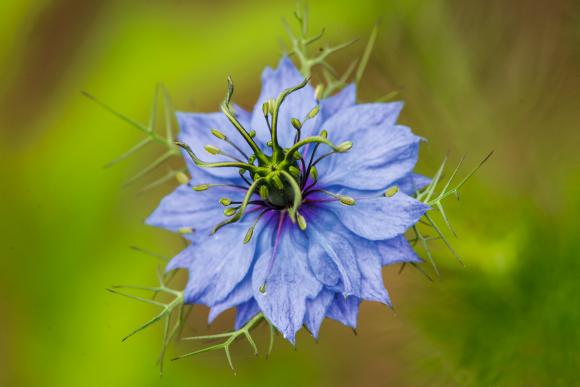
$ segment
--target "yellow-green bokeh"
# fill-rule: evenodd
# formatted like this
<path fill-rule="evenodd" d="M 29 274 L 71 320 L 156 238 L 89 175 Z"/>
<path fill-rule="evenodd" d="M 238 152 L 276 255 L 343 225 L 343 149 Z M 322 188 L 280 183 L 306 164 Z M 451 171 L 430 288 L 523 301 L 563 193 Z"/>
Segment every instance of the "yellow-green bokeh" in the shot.
<path fill-rule="evenodd" d="M 133 244 L 170 255 L 182 248 L 178 238 L 143 225 L 143 220 L 172 185 L 136 197 L 137 188 L 121 189 L 122 183 L 161 152 L 154 145 L 112 170 L 101 167 L 141 138 L 139 133 L 80 95 L 84 89 L 136 119 L 146 121 L 156 83 L 164 82 L 178 110 L 213 111 L 224 96 L 226 75 L 231 74 L 236 83 L 236 101 L 249 108 L 258 95 L 261 69 L 277 62 L 285 36 L 280 17 L 292 18 L 294 1 L 234 1 L 128 0 L 124 1 L 8 0 L 0 4 L 0 291 L 0 386 L 253 386 L 502 385 L 574 385 L 579 362 L 580 266 L 575 242 L 580 231 L 580 132 L 580 6 L 574 1 L 445 1 L 441 0 L 311 1 L 312 29 L 327 28 L 326 42 L 338 43 L 358 36 L 364 41 L 377 19 L 381 21 L 379 37 L 359 94 L 368 102 L 395 90 L 407 103 L 400 120 L 429 140 L 422 148 L 418 171 L 432 175 L 448 150 L 453 164 L 466 152 L 468 168 L 476 163 L 491 149 L 494 156 L 466 187 L 459 203 L 450 203 L 448 213 L 460 237 L 452 242 L 467 264 L 462 268 L 444 248 L 434 246 L 442 275 L 432 283 L 413 270 L 385 269 L 385 279 L 395 304 L 396 315 L 380 305 L 363 305 L 357 337 L 334 322 L 324 323 L 318 345 L 306 334 L 299 335 L 297 352 L 279 338 L 271 359 L 254 358 L 243 341 L 233 351 L 239 374 L 231 375 L 221 352 L 168 364 L 162 379 L 155 364 L 161 333 L 157 327 L 122 344 L 119 339 L 154 313 L 155 309 L 107 294 L 104 288 L 116 284 L 155 284 L 157 262 L 128 248 Z M 343 69 L 364 48 L 363 42 L 336 57 L 337 68 Z M 206 310 L 195 309 L 188 330 L 205 331 Z M 230 314 L 218 320 L 211 331 L 230 327 Z M 180 353 L 191 347 L 179 343 L 170 353 Z"/>

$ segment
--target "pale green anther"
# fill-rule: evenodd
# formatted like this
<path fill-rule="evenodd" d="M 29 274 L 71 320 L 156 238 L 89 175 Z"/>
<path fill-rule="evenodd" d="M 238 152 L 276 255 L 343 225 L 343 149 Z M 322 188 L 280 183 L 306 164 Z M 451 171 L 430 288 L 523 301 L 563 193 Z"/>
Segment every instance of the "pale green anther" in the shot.
<path fill-rule="evenodd" d="M 299 228 L 303 231 L 305 231 L 307 227 L 307 223 L 305 219 L 302 215 L 298 213 L 297 216 L 297 221 Z"/>
<path fill-rule="evenodd" d="M 250 241 L 253 235 L 254 229 L 253 225 L 252 227 L 249 228 L 244 238 L 243 243 L 246 244 Z"/>
<path fill-rule="evenodd" d="M 274 112 L 276 108 L 276 101 L 273 99 L 269 99 L 268 102 L 269 106 L 269 110 L 270 112 Z"/>
<path fill-rule="evenodd" d="M 354 198 L 347 196 L 342 195 L 338 196 L 338 198 L 341 203 L 345 205 L 352 206 L 356 204 L 356 202 Z"/>
<path fill-rule="evenodd" d="M 299 160 L 302 159 L 302 156 L 300 152 L 297 151 L 292 154 L 294 155 L 292 155 L 295 160 Z"/>
<path fill-rule="evenodd" d="M 199 184 L 201 185 L 194 186 L 191 188 L 195 191 L 204 191 L 209 189 L 209 184 Z"/>
<path fill-rule="evenodd" d="M 269 191 L 267 186 L 265 185 L 261 185 L 259 189 L 259 193 L 260 197 L 264 200 L 267 200 L 269 195 Z"/>
<path fill-rule="evenodd" d="M 320 132 L 320 136 L 324 138 L 327 138 L 328 134 L 327 130 L 323 130 Z"/>
<path fill-rule="evenodd" d="M 351 141 L 345 141 L 337 146 L 337 152 L 342 153 L 349 151 L 352 148 L 353 144 Z"/>
<path fill-rule="evenodd" d="M 221 140 L 225 140 L 227 138 L 225 134 L 222 133 L 216 129 L 211 129 L 211 133 L 217 138 Z"/>
<path fill-rule="evenodd" d="M 256 159 L 256 157 L 253 153 L 248 159 L 248 163 L 251 164 L 253 164 Z"/>
<path fill-rule="evenodd" d="M 267 101 L 263 103 L 262 108 L 262 109 L 264 116 L 267 116 L 269 113 L 269 105 L 268 101 Z"/>
<path fill-rule="evenodd" d="M 225 216 L 232 216 L 236 213 L 236 209 L 231 207 L 229 208 L 225 208 L 223 212 Z"/>
<path fill-rule="evenodd" d="M 318 101 L 322 98 L 324 87 L 322 84 L 318 84 L 315 89 L 315 97 Z"/>
<path fill-rule="evenodd" d="M 282 181 L 278 174 L 274 174 L 272 177 L 272 181 L 273 181 L 275 187 L 279 190 L 283 190 L 284 188 L 284 186 Z"/>
<path fill-rule="evenodd" d="M 251 138 L 254 138 L 256 135 L 256 131 L 254 130 L 250 130 L 250 132 L 248 133 Z"/>
<path fill-rule="evenodd" d="M 265 294 L 266 292 L 266 285 L 265 283 L 263 284 L 259 287 L 259 291 L 261 294 Z"/>
<path fill-rule="evenodd" d="M 292 117 L 291 122 L 293 126 L 296 130 L 300 130 L 302 127 L 302 123 L 297 119 Z"/>
<path fill-rule="evenodd" d="M 272 147 L 273 146 L 273 142 L 270 140 L 269 141 L 268 140 L 266 144 L 268 147 Z"/>
<path fill-rule="evenodd" d="M 229 206 L 231 203 L 231 199 L 227 198 L 221 198 L 219 202 L 224 206 Z"/>
<path fill-rule="evenodd" d="M 318 172 L 316 167 L 314 166 L 312 166 L 310 171 L 310 175 L 314 180 L 318 180 Z"/>
<path fill-rule="evenodd" d="M 187 184 L 189 181 L 190 180 L 188 176 L 183 172 L 180 171 L 176 173 L 175 177 L 177 181 L 181 184 Z"/>
<path fill-rule="evenodd" d="M 178 230 L 178 232 L 181 234 L 189 234 L 193 232 L 193 229 L 190 227 L 183 227 Z"/>
<path fill-rule="evenodd" d="M 397 186 L 391 186 L 393 187 L 389 187 L 384 193 L 384 196 L 389 197 L 393 197 L 399 191 L 399 187 Z"/>
<path fill-rule="evenodd" d="M 207 152 L 213 155 L 216 155 L 220 153 L 221 152 L 220 149 L 214 146 L 210 145 L 205 145 L 204 148 L 206 151 Z"/>
<path fill-rule="evenodd" d="M 310 119 L 314 118 L 318 113 L 320 109 L 320 105 L 317 105 L 308 113 L 307 117 Z"/>
<path fill-rule="evenodd" d="M 290 174 L 291 174 L 295 177 L 299 177 L 301 174 L 300 170 L 296 167 L 294 166 L 290 166 L 289 169 Z"/>

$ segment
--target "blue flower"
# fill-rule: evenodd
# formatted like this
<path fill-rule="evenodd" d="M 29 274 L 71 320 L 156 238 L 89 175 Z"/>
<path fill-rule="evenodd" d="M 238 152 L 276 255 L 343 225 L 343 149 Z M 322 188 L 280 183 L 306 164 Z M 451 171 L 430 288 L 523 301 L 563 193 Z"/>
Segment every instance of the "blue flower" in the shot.
<path fill-rule="evenodd" d="M 420 261 L 403 235 L 429 208 L 410 196 L 418 188 L 426 184 L 427 179 L 413 173 L 421 138 L 396 122 L 403 105 L 399 102 L 355 104 L 355 85 L 350 85 L 334 96 L 318 101 L 314 91 L 288 58 L 283 58 L 276 70 L 267 68 L 262 75 L 262 92 L 252 113 L 230 104 L 232 85 L 219 113 L 178 113 L 180 140 L 192 179 L 164 198 L 146 223 L 174 231 L 191 227 L 190 245 L 170 261 L 167 270 L 182 268 L 189 270 L 189 279 L 184 293 L 186 303 L 210 306 L 209 322 L 226 309 L 237 308 L 236 329 L 260 312 L 293 344 L 298 330 L 304 325 L 316 338 L 323 319 L 328 317 L 355 328 L 359 305 L 363 299 L 391 305 L 389 296 L 383 284 L 381 267 L 395 263 Z M 209 152 L 212 162 L 203 161 L 197 156 Z"/>

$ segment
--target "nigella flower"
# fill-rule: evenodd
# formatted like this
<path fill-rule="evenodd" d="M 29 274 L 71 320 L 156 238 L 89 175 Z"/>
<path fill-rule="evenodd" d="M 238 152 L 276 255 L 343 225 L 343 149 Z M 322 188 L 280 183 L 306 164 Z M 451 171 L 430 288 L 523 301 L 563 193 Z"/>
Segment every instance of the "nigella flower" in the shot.
<path fill-rule="evenodd" d="M 359 305 L 363 299 L 391 305 L 382 279 L 381 266 L 402 262 L 420 262 L 403 235 L 407 229 L 415 224 L 429 207 L 409 196 L 426 183 L 426 179 L 413 173 L 420 141 L 407 127 L 397 124 L 402 103 L 381 103 L 355 104 L 355 85 L 348 86 L 334 96 L 318 101 L 314 91 L 288 58 L 283 58 L 276 70 L 266 68 L 262 77 L 262 92 L 251 114 L 229 103 L 234 89 L 230 82 L 228 95 L 219 113 L 178 113 L 180 138 L 191 176 L 191 183 L 183 184 L 165 198 L 146 223 L 175 231 L 185 228 L 194 230 L 188 237 L 192 243 L 169 262 L 167 270 L 182 268 L 189 270 L 189 278 L 184 294 L 186 303 L 210 306 L 209 322 L 227 308 L 237 308 L 236 327 L 240 327 L 260 312 L 292 343 L 297 331 L 304 325 L 316 337 L 323 319 L 328 317 L 355 328 Z M 202 161 L 199 157 L 205 150 L 211 159 Z"/>

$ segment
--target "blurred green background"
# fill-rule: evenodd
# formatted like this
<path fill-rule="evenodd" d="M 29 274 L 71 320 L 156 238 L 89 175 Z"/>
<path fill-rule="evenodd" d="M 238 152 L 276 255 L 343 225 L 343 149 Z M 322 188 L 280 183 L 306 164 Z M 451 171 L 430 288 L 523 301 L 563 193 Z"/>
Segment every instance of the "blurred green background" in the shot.
<path fill-rule="evenodd" d="M 139 133 L 79 94 L 85 89 L 128 115 L 146 122 L 156 82 L 164 82 L 179 110 L 214 111 L 224 94 L 226 74 L 232 74 L 237 86 L 236 101 L 249 108 L 259 93 L 259 75 L 264 66 L 277 63 L 285 36 L 279 18 L 291 18 L 295 2 L 147 0 L 109 1 L 45 0 L 4 0 L 0 6 L 0 366 L 0 386 L 382 386 L 528 386 L 579 385 L 580 261 L 577 245 L 580 228 L 580 3 L 576 1 L 445 1 L 439 0 L 311 1 L 312 29 L 327 28 L 326 42 L 337 43 L 357 36 L 364 40 L 336 58 L 337 68 L 344 69 L 352 56 L 359 54 L 375 20 L 382 20 L 378 40 L 359 94 L 368 102 L 395 90 L 407 104 L 400 120 L 430 141 L 422 147 L 419 171 L 432 175 L 447 150 L 454 164 L 464 152 L 471 167 L 491 149 L 495 155 L 465 188 L 461 202 L 449 203 L 449 215 L 460 237 L 452 242 L 467 264 L 463 268 L 438 243 L 433 245 L 442 275 L 431 283 L 414 269 L 386 268 L 385 279 L 395 305 L 395 314 L 376 304 L 363 304 L 357 336 L 337 323 L 325 321 L 318 345 L 305 333 L 299 335 L 297 351 L 278 338 L 272 358 L 254 358 L 243 341 L 233 350 L 238 376 L 229 372 L 222 352 L 169 363 L 161 379 L 155 362 L 160 342 L 159 326 L 122 343 L 120 338 L 153 315 L 156 309 L 104 292 L 113 283 L 155 285 L 156 260 L 129 249 L 132 244 L 170 255 L 182 248 L 179 239 L 141 224 L 171 183 L 138 197 L 139 186 L 122 190 L 122 183 L 161 152 L 154 145 L 116 168 L 105 170 L 102 166 L 140 139 Z M 205 309 L 196 308 L 185 332 L 207 332 Z M 227 314 L 210 327 L 212 332 L 229 328 L 233 315 Z M 182 353 L 191 348 L 180 342 L 169 354 Z"/>

